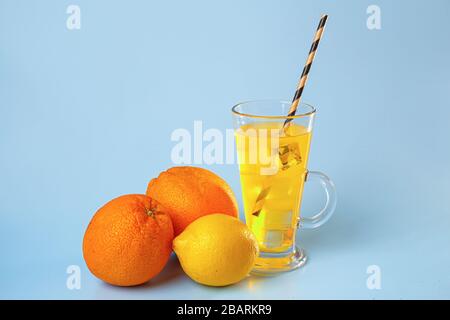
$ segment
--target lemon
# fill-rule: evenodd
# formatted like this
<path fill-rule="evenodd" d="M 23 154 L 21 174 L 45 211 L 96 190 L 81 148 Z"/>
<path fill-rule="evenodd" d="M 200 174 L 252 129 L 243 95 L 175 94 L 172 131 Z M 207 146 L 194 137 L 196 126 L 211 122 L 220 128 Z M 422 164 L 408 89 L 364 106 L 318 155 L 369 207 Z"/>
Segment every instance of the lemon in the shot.
<path fill-rule="evenodd" d="M 256 239 L 248 227 L 243 223 L 237 219 L 228 215 L 220 214 L 212 214 L 201 217 L 193 222 L 177 237 L 173 240 L 173 248 L 178 258 L 183 269 L 188 276 L 195 281 L 202 284 L 212 286 L 224 286 L 236 283 L 245 278 L 252 268 L 259 251 Z"/>

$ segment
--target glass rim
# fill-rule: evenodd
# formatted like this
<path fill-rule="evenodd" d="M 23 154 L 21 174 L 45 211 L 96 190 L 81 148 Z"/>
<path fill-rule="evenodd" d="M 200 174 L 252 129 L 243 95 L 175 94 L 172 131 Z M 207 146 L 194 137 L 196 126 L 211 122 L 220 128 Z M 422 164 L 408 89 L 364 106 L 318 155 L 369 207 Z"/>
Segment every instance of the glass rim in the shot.
<path fill-rule="evenodd" d="M 309 108 L 309 111 L 293 115 L 294 116 L 280 115 L 261 115 L 241 112 L 236 109 L 243 105 L 253 103 L 266 102 L 270 102 L 282 104 L 289 104 L 293 103 L 286 100 L 270 99 L 260 99 L 258 100 L 249 100 L 237 103 L 233 106 L 231 110 L 233 114 L 237 115 L 251 118 L 266 119 L 280 119 L 284 120 L 289 119 L 296 119 L 309 116 L 314 115 L 316 111 L 315 107 L 307 103 L 302 102 L 298 105 Z"/>

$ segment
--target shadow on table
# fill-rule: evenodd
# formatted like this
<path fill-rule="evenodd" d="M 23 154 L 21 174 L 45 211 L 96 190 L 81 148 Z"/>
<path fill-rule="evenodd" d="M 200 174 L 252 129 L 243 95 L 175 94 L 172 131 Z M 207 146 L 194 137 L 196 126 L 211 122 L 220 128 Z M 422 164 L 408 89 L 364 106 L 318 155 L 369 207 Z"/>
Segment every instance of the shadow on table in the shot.
<path fill-rule="evenodd" d="M 179 277 L 183 277 L 184 273 L 177 258 L 175 254 L 172 254 L 163 270 L 162 269 L 161 273 L 151 280 L 143 285 L 137 286 L 138 289 L 146 290 L 150 288 L 155 288 L 161 286 L 166 285 L 171 282 L 176 281 Z"/>
<path fill-rule="evenodd" d="M 175 254 L 172 254 L 163 270 L 156 277 L 152 279 L 148 282 L 141 285 L 126 287 L 114 286 L 104 282 L 100 282 L 100 291 L 103 295 L 105 289 L 109 289 L 105 292 L 113 292 L 128 291 L 136 293 L 139 292 L 147 291 L 150 289 L 155 288 L 166 285 L 176 280 L 184 275 L 183 271 Z M 112 298 L 113 296 L 106 298 Z"/>

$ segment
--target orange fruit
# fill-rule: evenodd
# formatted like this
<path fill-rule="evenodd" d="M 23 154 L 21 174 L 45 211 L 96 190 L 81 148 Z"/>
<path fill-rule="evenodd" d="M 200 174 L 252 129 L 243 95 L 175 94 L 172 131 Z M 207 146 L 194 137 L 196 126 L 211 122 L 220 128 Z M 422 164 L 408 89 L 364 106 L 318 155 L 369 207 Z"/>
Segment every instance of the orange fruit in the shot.
<path fill-rule="evenodd" d="M 172 250 L 173 229 L 170 217 L 158 202 L 145 195 L 134 194 L 121 196 L 110 201 L 97 211 L 88 226 L 83 239 L 83 255 L 89 270 L 97 277 L 110 284 L 120 286 L 129 286 L 138 285 L 146 282 L 158 274 L 163 268 L 167 262 Z"/>
<path fill-rule="evenodd" d="M 179 235 L 187 226 L 198 218 L 210 214 L 220 212 L 234 217 L 238 217 L 238 209 L 237 202 L 231 189 L 225 181 L 213 172 L 202 168 L 185 166 L 183 167 L 173 167 L 161 173 L 158 177 L 153 179 L 149 182 L 146 194 L 160 203 L 168 210 L 167 212 L 171 217 L 174 228 L 175 236 Z"/>

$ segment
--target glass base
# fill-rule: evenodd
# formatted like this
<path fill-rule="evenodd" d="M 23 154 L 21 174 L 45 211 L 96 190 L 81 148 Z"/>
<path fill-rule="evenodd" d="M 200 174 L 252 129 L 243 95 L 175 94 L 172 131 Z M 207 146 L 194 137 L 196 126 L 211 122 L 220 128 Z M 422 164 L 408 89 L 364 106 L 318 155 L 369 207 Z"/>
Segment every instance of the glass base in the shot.
<path fill-rule="evenodd" d="M 291 271 L 299 268 L 303 266 L 307 261 L 307 257 L 303 249 L 294 246 L 293 250 L 283 253 L 271 253 L 261 252 L 259 256 L 256 260 L 255 265 L 251 272 L 252 275 L 265 276 L 270 276 L 275 275 L 279 273 Z"/>

